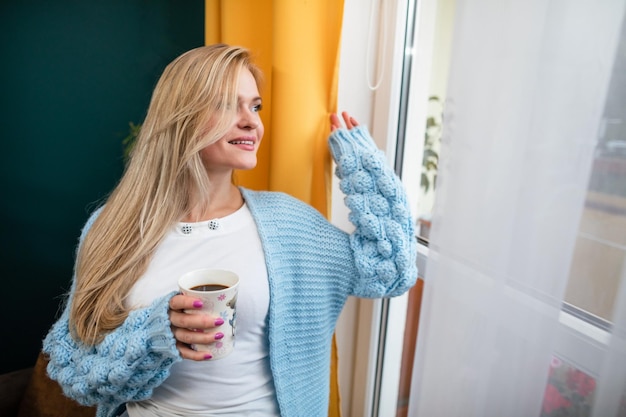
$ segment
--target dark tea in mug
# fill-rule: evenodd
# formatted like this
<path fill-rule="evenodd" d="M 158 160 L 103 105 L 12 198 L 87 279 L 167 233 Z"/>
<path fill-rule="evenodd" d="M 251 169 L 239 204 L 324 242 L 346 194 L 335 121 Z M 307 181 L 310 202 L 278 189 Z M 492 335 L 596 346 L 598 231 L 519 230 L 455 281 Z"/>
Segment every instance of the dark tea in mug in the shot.
<path fill-rule="evenodd" d="M 191 287 L 191 290 L 196 291 L 218 291 L 223 290 L 228 288 L 230 287 L 225 285 L 219 284 L 203 284 Z"/>

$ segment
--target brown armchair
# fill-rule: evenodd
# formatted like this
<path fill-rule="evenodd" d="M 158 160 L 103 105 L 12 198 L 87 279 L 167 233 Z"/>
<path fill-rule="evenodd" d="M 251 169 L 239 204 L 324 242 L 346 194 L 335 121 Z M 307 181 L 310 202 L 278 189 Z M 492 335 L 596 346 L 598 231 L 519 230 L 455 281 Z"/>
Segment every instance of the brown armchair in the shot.
<path fill-rule="evenodd" d="M 1 395 L 0 408 L 0 417 L 95 417 L 95 408 L 82 406 L 69 398 L 64 396 L 59 385 L 48 377 L 46 371 L 47 357 L 41 352 L 33 368 L 14 372 L 0 376 Z"/>

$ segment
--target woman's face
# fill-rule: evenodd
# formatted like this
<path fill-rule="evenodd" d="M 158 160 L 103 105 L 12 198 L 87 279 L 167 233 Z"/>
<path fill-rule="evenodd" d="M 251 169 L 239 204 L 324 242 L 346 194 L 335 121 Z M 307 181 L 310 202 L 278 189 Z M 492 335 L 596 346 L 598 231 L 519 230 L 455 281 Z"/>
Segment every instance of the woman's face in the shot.
<path fill-rule="evenodd" d="M 239 79 L 237 113 L 227 134 L 216 142 L 208 146 L 201 151 L 201 156 L 209 174 L 214 173 L 229 173 L 234 169 L 245 170 L 254 168 L 257 163 L 256 155 L 264 132 L 264 128 L 259 114 L 262 102 L 255 79 L 249 70 L 242 69 Z"/>

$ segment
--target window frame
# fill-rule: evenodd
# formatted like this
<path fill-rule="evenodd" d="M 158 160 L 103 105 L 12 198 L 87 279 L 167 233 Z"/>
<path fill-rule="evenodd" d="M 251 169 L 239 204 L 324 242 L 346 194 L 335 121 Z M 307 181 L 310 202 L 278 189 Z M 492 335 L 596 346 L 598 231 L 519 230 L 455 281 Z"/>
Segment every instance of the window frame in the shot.
<path fill-rule="evenodd" d="M 384 71 L 391 76 L 375 94 L 372 132 L 380 148 L 384 149 L 389 163 L 401 178 L 411 178 L 416 168 L 421 170 L 421 164 L 414 164 L 407 160 L 410 155 L 420 155 L 423 151 L 423 144 L 418 141 L 407 141 L 406 137 L 423 137 L 427 105 L 427 93 L 430 74 L 430 58 L 433 46 L 436 9 L 436 0 L 406 0 L 398 2 L 392 22 L 395 31 L 390 42 L 394 47 L 387 47 L 394 54 L 382 60 L 389 65 Z M 378 300 L 360 300 L 358 311 L 361 344 L 356 342 L 355 357 L 356 363 L 367 363 L 365 371 L 356 366 L 352 396 L 352 415 L 359 415 L 376 417 L 396 414 L 400 377 L 403 344 L 397 342 L 404 338 L 408 299 L 408 294 L 393 298 Z M 428 254 L 427 242 L 418 238 L 418 249 L 417 266 L 423 278 Z M 405 182 L 409 202 L 414 214 L 417 206 L 419 187 L 419 179 L 417 185 L 412 187 Z M 408 109 L 416 108 L 424 117 L 407 120 Z M 408 83 L 423 93 L 408 95 L 409 90 L 402 87 Z M 425 21 L 422 25 L 416 19 L 418 15 Z M 381 143 L 380 138 L 392 138 Z"/>

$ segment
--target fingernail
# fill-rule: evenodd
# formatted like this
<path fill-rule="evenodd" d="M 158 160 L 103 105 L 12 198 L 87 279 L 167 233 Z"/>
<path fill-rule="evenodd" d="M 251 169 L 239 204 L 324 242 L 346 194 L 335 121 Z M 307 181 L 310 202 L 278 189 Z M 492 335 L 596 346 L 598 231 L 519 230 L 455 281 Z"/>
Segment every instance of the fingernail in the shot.
<path fill-rule="evenodd" d="M 216 327 L 217 326 L 220 326 L 224 324 L 224 320 L 221 318 L 217 318 L 214 323 Z"/>
<path fill-rule="evenodd" d="M 205 361 L 206 360 L 212 359 L 213 356 L 210 354 L 206 354 L 204 357 Z"/>
<path fill-rule="evenodd" d="M 223 338 L 224 336 L 224 334 L 220 332 L 218 333 L 216 333 L 214 337 L 215 340 L 219 340 Z"/>
<path fill-rule="evenodd" d="M 198 300 L 195 300 L 193 303 L 193 307 L 196 308 L 201 308 L 203 305 L 202 301 Z"/>

